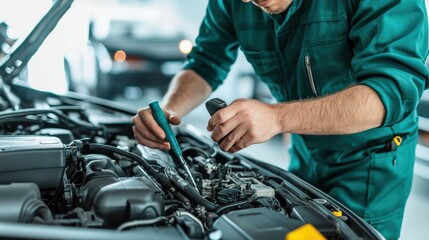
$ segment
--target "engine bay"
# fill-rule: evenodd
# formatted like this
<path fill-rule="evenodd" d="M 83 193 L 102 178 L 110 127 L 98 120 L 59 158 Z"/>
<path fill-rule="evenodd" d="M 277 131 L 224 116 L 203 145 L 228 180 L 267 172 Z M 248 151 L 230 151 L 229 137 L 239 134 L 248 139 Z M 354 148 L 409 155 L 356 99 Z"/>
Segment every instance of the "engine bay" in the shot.
<path fill-rule="evenodd" d="M 148 148 L 137 143 L 132 136 L 130 116 L 112 111 L 102 111 L 85 106 L 75 107 L 62 105 L 46 110 L 20 110 L 4 114 L 0 118 L 1 131 L 0 144 L 0 222 L 36 225 L 70 227 L 74 229 L 109 229 L 121 233 L 143 233 L 154 238 L 171 239 L 259 239 L 269 236 L 275 239 L 284 239 L 287 234 L 306 224 L 311 224 L 328 239 L 360 239 L 361 232 L 353 218 L 335 203 L 316 192 L 307 191 L 304 184 L 298 187 L 299 179 L 281 169 L 287 175 L 281 176 L 252 160 L 240 155 L 222 152 L 217 145 L 191 125 L 178 126 L 174 130 L 184 156 L 197 185 L 197 190 L 191 184 L 185 170 L 171 152 Z"/>

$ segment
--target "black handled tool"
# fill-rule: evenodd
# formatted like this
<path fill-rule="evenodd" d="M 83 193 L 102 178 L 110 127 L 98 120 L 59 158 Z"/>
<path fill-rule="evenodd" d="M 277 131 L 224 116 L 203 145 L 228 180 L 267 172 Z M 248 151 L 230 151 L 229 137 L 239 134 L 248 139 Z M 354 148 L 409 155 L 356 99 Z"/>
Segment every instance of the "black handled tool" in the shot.
<path fill-rule="evenodd" d="M 205 103 L 205 105 L 207 109 L 211 116 L 213 116 L 214 113 L 221 109 L 226 107 L 227 106 L 226 102 L 219 98 L 213 98 Z"/>
<path fill-rule="evenodd" d="M 219 98 L 213 98 L 205 103 L 207 109 L 211 116 L 212 116 L 219 110 L 226 107 L 227 105 L 225 101 Z M 218 141 L 220 143 L 223 139 L 222 137 L 222 139 Z"/>

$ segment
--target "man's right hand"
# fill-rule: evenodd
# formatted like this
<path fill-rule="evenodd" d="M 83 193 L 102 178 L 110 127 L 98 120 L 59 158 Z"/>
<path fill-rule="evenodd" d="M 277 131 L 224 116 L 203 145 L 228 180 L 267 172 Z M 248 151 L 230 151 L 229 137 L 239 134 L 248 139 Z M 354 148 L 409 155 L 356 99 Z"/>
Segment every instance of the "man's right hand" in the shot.
<path fill-rule="evenodd" d="M 202 78 L 192 70 L 182 70 L 173 78 L 170 84 L 169 89 L 163 98 L 163 110 L 169 122 L 174 125 L 180 124 L 182 116 L 184 116 L 201 103 L 209 96 L 212 90 L 211 86 Z M 147 107 L 139 110 L 133 118 L 132 116 L 134 137 L 141 144 L 153 148 L 169 150 L 170 146 L 166 139 L 164 132 L 156 122 L 152 115 L 151 109 Z"/>
<path fill-rule="evenodd" d="M 165 133 L 156 122 L 152 115 L 151 109 L 148 107 L 138 110 L 136 116 L 132 117 L 133 125 L 132 129 L 133 129 L 135 139 L 141 144 L 149 147 L 158 149 L 169 150 L 171 145 L 166 141 Z M 175 113 L 174 111 L 164 109 L 165 116 L 171 124 L 176 125 L 180 124 L 181 120 Z"/>

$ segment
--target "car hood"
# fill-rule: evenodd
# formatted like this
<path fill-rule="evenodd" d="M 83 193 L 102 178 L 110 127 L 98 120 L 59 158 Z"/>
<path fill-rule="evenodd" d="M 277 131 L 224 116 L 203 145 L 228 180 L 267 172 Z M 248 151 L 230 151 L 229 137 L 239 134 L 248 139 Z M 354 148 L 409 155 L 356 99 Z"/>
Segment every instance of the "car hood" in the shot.
<path fill-rule="evenodd" d="M 49 10 L 27 36 L 23 39 L 19 39 L 19 43 L 14 44 L 13 49 L 0 61 L 0 76 L 4 84 L 10 84 L 14 78 L 20 74 L 31 58 L 37 51 L 47 37 L 52 31 L 60 20 L 71 6 L 74 0 L 55 0 Z"/>

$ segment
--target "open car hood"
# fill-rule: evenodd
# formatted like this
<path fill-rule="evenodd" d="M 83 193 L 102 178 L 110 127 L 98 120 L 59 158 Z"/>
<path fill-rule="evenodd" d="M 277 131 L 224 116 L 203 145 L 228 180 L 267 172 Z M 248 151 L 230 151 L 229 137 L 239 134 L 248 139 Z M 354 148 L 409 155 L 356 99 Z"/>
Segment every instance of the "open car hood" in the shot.
<path fill-rule="evenodd" d="M 0 62 L 0 76 L 4 83 L 10 84 L 15 77 L 19 75 L 19 74 L 39 48 L 47 37 L 55 27 L 59 21 L 71 6 L 73 0 L 54 0 L 52 6 L 26 38 L 22 39 L 20 43 L 14 44 L 13 50 Z"/>

